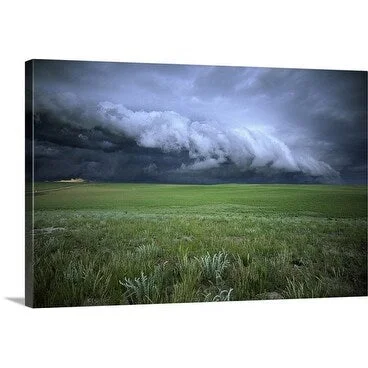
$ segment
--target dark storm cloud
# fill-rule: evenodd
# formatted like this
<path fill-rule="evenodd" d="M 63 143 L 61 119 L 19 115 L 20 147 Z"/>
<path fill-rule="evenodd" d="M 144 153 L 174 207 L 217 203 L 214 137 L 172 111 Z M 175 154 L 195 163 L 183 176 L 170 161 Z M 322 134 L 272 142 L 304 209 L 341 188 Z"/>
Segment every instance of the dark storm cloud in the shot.
<path fill-rule="evenodd" d="M 255 68 L 237 68 L 142 64 L 35 61 L 35 133 L 36 177 L 43 180 L 70 177 L 81 177 L 92 180 L 186 182 L 228 182 L 235 181 L 258 182 L 363 182 L 366 176 L 367 94 L 367 77 L 365 72 L 350 72 Z"/>

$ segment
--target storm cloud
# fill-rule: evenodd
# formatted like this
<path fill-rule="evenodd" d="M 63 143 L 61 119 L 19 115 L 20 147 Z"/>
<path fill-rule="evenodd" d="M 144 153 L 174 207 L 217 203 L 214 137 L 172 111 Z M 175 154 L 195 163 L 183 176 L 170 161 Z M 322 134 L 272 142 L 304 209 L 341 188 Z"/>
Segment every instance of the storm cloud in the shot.
<path fill-rule="evenodd" d="M 34 88 L 35 180 L 54 180 L 74 177 L 102 181 L 122 181 L 204 183 L 229 182 L 363 183 L 366 179 L 367 119 L 367 72 L 228 67 L 57 61 L 34 61 Z"/>

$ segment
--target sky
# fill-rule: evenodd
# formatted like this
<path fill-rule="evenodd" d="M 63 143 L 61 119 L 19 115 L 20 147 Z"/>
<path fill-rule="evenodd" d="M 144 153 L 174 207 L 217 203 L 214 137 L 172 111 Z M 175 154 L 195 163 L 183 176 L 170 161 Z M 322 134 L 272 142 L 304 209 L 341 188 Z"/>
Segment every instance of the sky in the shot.
<path fill-rule="evenodd" d="M 366 183 L 367 173 L 367 72 L 292 69 L 154 64 L 62 61 L 34 60 L 33 66 L 33 112 L 30 103 L 26 110 L 26 124 L 34 124 L 34 177 L 36 181 L 82 178 L 89 181 L 184 183 L 312 183 L 353 184 Z M 31 145 L 26 145 L 26 161 L 31 162 Z M 31 141 L 31 129 L 26 129 L 26 143 Z M 28 88 L 25 96 L 32 99 L 32 91 Z M 28 168 L 26 176 L 32 175 Z"/>

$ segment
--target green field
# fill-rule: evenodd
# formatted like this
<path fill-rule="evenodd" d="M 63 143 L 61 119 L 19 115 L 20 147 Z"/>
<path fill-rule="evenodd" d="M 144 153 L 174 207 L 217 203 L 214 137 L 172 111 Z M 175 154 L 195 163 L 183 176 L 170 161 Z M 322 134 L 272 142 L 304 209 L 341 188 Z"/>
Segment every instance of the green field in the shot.
<path fill-rule="evenodd" d="M 243 184 L 215 185 L 104 184 L 85 184 L 35 183 L 34 240 L 34 303 L 35 307 L 213 301 L 367 295 L 367 194 L 365 186 L 301 185 L 247 185 Z"/>

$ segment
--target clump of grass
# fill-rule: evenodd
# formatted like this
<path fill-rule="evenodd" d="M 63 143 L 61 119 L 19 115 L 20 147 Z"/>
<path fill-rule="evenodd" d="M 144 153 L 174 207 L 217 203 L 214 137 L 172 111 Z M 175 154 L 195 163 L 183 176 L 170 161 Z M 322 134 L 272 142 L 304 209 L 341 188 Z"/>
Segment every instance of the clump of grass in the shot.
<path fill-rule="evenodd" d="M 153 276 L 148 277 L 142 273 L 140 277 L 137 277 L 133 279 L 129 278 L 125 278 L 124 281 L 118 281 L 122 286 L 126 288 L 125 294 L 129 301 L 133 304 L 141 304 L 154 303 L 159 297 L 158 289 Z"/>
<path fill-rule="evenodd" d="M 139 277 L 130 278 L 125 276 L 124 281 L 119 280 L 119 283 L 125 288 L 124 297 L 132 304 L 162 303 L 169 302 L 173 287 L 173 283 L 175 279 L 175 271 L 168 261 L 155 265 L 150 274 L 145 274 L 142 270 Z"/>
<path fill-rule="evenodd" d="M 254 299 L 258 293 L 259 294 L 265 291 L 265 286 L 267 275 L 267 269 L 261 264 L 257 262 L 251 262 L 251 258 L 249 254 L 244 257 L 236 256 L 230 266 L 227 279 L 234 289 L 233 300 L 245 300 Z M 245 258 L 246 262 L 244 262 L 244 258 Z M 274 274 L 273 277 L 277 277 Z"/>
<path fill-rule="evenodd" d="M 202 276 L 201 269 L 198 263 L 195 259 L 190 259 L 187 254 L 182 254 L 178 259 L 177 267 L 179 275 L 179 282 L 174 285 L 172 300 L 174 302 L 190 302 L 199 301 L 199 297 L 198 297 L 200 285 L 201 277 Z"/>
<path fill-rule="evenodd" d="M 233 288 L 228 289 L 230 290 L 223 290 L 219 289 L 217 294 L 214 297 L 213 294 L 211 292 L 207 294 L 205 294 L 205 298 L 204 301 L 209 302 L 210 302 L 231 301 L 231 294 L 233 290 Z"/>
<path fill-rule="evenodd" d="M 197 257 L 195 258 L 201 267 L 204 278 L 210 281 L 215 283 L 219 283 L 222 279 L 224 272 L 230 264 L 228 258 L 228 254 L 222 251 L 221 251 L 211 256 L 207 251 L 207 254 L 201 257 Z"/>
<path fill-rule="evenodd" d="M 155 244 L 153 243 L 149 243 L 151 244 L 147 244 L 139 246 L 136 250 L 138 254 L 142 257 L 149 258 L 153 258 L 161 256 L 163 252 L 162 253 L 162 249 Z"/>
<path fill-rule="evenodd" d="M 70 306 L 85 305 L 87 300 L 94 300 L 94 304 L 108 304 L 111 290 L 111 270 L 105 265 L 101 264 L 99 258 L 86 254 L 73 257 L 74 253 L 70 252 L 62 252 L 60 249 L 55 252 L 43 257 L 39 257 L 35 266 L 35 281 L 39 286 L 36 291 L 35 298 L 41 306 L 47 306 L 51 305 L 58 306 Z"/>
<path fill-rule="evenodd" d="M 323 281 L 320 277 L 316 276 L 308 276 L 303 279 L 299 280 L 295 277 L 287 278 L 287 283 L 285 288 L 284 295 L 288 298 L 311 298 L 322 297 L 326 296 L 326 291 L 323 285 Z"/>

